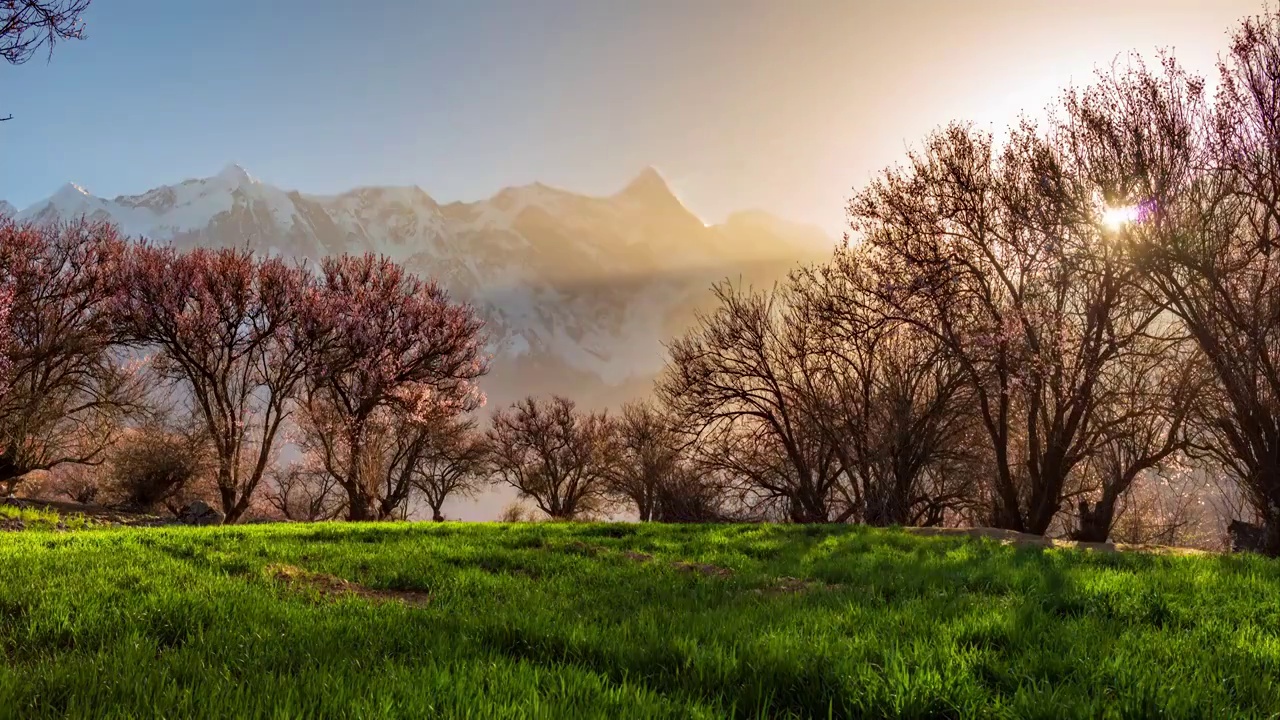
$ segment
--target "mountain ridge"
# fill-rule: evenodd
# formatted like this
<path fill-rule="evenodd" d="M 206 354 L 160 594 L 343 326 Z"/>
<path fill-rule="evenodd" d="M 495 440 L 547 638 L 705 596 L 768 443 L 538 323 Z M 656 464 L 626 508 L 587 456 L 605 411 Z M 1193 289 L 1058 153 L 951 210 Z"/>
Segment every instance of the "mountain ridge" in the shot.
<path fill-rule="evenodd" d="M 333 195 L 310 194 L 270 185 L 232 162 L 215 174 L 106 200 L 70 182 L 47 198 L 20 210 L 0 200 L 0 212 L 22 221 L 42 222 L 80 216 L 115 222 L 126 235 L 183 246 L 248 246 L 265 253 L 315 261 L 327 254 L 374 252 L 389 256 L 414 271 L 436 279 L 456 298 L 474 304 L 487 321 L 495 366 L 485 389 L 494 401 L 504 403 L 530 392 L 561 392 L 594 407 L 634 396 L 662 366 L 662 343 L 688 325 L 694 311 L 707 306 L 709 284 L 727 277 L 762 285 L 778 280 L 798 263 L 821 259 L 835 243 L 817 228 L 788 222 L 757 210 L 731 214 L 723 224 L 706 224 L 683 205 L 657 170 L 648 166 L 613 195 L 587 195 L 538 183 L 506 188 L 481 201 L 441 203 L 418 186 L 361 186 Z"/>

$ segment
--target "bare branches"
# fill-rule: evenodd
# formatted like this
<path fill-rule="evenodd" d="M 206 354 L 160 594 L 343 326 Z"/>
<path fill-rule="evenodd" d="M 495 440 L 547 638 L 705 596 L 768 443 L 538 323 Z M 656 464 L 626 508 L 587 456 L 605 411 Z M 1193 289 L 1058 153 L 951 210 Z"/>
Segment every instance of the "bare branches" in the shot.
<path fill-rule="evenodd" d="M 439 522 L 444 519 L 442 507 L 450 497 L 471 497 L 489 483 L 484 469 L 491 450 L 485 436 L 477 431 L 475 421 L 468 419 L 450 418 L 428 429 L 424 447 L 412 471 L 411 482 L 432 512 L 432 519 Z"/>
<path fill-rule="evenodd" d="M 617 443 L 617 455 L 610 467 L 609 488 L 611 493 L 633 504 L 641 522 L 653 520 L 660 516 L 663 491 L 674 477 L 681 472 L 683 459 L 682 443 L 670 419 L 665 417 L 652 403 L 631 403 L 624 406 L 613 427 Z"/>
<path fill-rule="evenodd" d="M 1 0 L 0 5 L 0 57 L 11 64 L 23 64 L 41 48 L 47 46 L 51 57 L 55 45 L 59 40 L 84 39 L 84 25 L 81 16 L 92 0 Z"/>
<path fill-rule="evenodd" d="M 614 440 L 609 418 L 601 413 L 580 413 L 572 401 L 560 395 L 545 401 L 530 397 L 496 413 L 488 433 L 489 467 L 496 477 L 516 489 L 522 497 L 532 498 L 541 510 L 553 519 L 571 519 L 602 508 L 605 500 Z"/>
<path fill-rule="evenodd" d="M 25 63 L 41 48 L 47 46 L 50 59 L 57 41 L 84 38 L 84 25 L 81 16 L 92 0 L 0 0 L 0 58 L 14 65 Z M 0 118 L 0 122 L 12 120 L 14 116 L 10 114 Z"/>
<path fill-rule="evenodd" d="M 720 305 L 712 314 L 698 316 L 697 325 L 669 346 L 668 364 L 655 391 L 679 424 L 699 438 L 699 444 L 713 449 L 698 460 L 700 465 L 720 470 L 742 481 L 742 501 L 749 505 L 780 504 L 783 514 L 796 522 L 828 522 L 848 519 L 856 510 L 841 487 L 844 477 L 836 446 L 815 429 L 811 416 L 805 412 L 798 366 L 788 333 L 802 328 L 804 324 L 790 314 L 786 288 L 764 291 L 736 288 L 726 283 L 713 288 Z"/>

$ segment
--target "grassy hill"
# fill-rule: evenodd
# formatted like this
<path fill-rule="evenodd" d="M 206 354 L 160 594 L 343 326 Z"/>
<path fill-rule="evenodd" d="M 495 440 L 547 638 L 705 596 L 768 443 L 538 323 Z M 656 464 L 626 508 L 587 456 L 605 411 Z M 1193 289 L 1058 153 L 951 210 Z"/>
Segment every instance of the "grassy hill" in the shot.
<path fill-rule="evenodd" d="M 0 532 L 0 717 L 363 718 L 402 717 L 981 717 L 986 718 L 1275 717 L 1280 704 L 1280 564 L 1256 557 L 1183 557 L 1008 546 L 986 539 L 920 536 L 855 527 L 425 524 L 331 525 Z"/>

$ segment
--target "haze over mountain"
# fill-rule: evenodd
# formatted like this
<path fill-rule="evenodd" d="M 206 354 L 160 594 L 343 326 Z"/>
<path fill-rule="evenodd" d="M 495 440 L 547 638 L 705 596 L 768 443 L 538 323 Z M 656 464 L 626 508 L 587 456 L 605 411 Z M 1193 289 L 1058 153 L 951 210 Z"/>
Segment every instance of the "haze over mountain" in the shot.
<path fill-rule="evenodd" d="M 662 364 L 662 343 L 685 328 L 697 308 L 707 306 L 709 284 L 725 277 L 753 284 L 773 283 L 800 262 L 820 259 L 830 252 L 834 241 L 817 228 L 789 223 L 759 211 L 736 213 L 720 225 L 706 225 L 680 202 L 658 172 L 648 167 L 616 194 L 598 198 L 538 184 L 506 188 L 484 201 L 440 204 L 419 187 L 361 187 L 336 195 L 311 195 L 263 183 L 235 164 L 213 176 L 161 186 L 137 195 L 101 198 L 74 184 L 66 184 L 51 196 L 19 211 L 2 202 L 0 212 L 38 222 L 82 216 L 115 222 L 126 234 L 185 247 L 249 246 L 257 251 L 314 261 L 329 254 L 375 252 L 388 255 L 418 273 L 438 279 L 457 299 L 473 303 L 487 320 L 494 359 L 491 374 L 482 384 L 493 404 L 504 404 L 530 393 L 562 392 L 589 406 L 605 406 L 644 393 Z"/>

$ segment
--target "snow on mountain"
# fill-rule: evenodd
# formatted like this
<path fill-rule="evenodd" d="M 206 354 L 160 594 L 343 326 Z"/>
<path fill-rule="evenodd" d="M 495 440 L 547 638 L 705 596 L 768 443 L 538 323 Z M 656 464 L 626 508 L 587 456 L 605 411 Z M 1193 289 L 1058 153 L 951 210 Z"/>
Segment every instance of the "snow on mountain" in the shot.
<path fill-rule="evenodd" d="M 186 246 L 250 246 L 261 252 L 312 260 L 335 253 L 381 252 L 424 275 L 438 279 L 455 297 L 473 303 L 487 319 L 495 361 L 486 388 L 494 402 L 505 402 L 531 392 L 562 392 L 594 406 L 635 394 L 662 365 L 662 342 L 687 325 L 693 308 L 706 304 L 710 283 L 728 276 L 768 284 L 799 262 L 816 259 L 829 252 L 833 244 L 818 231 L 755 212 L 733 215 L 724 225 L 706 226 L 680 203 L 657 171 L 647 168 L 618 193 L 604 197 L 582 195 L 538 183 L 506 189 L 481 202 L 440 204 L 418 187 L 361 187 L 335 196 L 307 195 L 265 184 L 234 164 L 214 176 L 151 189 L 143 194 L 104 199 L 70 183 L 48 198 L 16 213 L 17 220 L 40 221 L 82 216 L 114 222 L 128 235 Z"/>
<path fill-rule="evenodd" d="M 4 200 L 0 200 L 0 217 L 6 217 L 16 215 L 17 210 L 13 205 Z"/>

